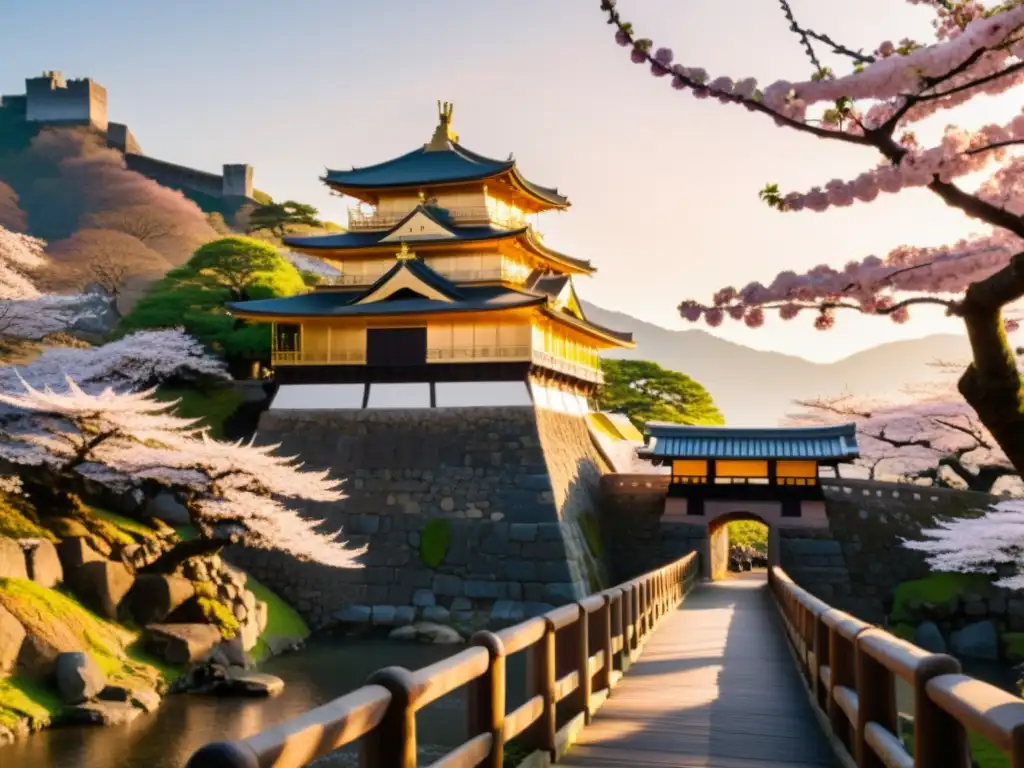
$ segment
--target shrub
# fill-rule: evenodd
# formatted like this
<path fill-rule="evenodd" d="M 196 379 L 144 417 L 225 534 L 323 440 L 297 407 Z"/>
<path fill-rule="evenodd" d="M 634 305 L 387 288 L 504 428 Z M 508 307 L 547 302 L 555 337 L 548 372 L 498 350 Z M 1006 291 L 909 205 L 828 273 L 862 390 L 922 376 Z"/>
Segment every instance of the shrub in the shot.
<path fill-rule="evenodd" d="M 421 559 L 429 568 L 435 568 L 443 561 L 449 546 L 451 534 L 450 522 L 442 517 L 430 521 L 425 525 L 421 533 L 420 548 Z"/>

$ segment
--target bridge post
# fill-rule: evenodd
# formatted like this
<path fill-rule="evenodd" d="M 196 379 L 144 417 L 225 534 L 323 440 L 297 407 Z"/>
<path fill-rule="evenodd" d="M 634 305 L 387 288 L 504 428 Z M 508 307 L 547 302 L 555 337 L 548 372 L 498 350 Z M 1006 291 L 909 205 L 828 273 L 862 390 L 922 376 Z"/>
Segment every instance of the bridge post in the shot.
<path fill-rule="evenodd" d="M 858 768 L 886 768 L 886 764 L 867 741 L 866 730 L 868 723 L 873 722 L 880 724 L 889 732 L 895 734 L 899 732 L 893 677 L 889 670 L 864 650 L 861 640 L 866 635 L 881 633 L 881 631 L 871 629 L 858 636 L 855 646 L 855 666 L 856 688 L 858 702 L 855 745 L 854 754 Z"/>
<path fill-rule="evenodd" d="M 611 614 L 612 606 L 610 593 L 606 591 L 601 596 L 603 603 L 601 608 L 597 612 L 597 650 L 602 651 L 603 664 L 596 676 L 595 687 L 598 691 L 606 690 L 610 693 L 612 682 L 613 653 L 611 644 L 612 630 Z"/>
<path fill-rule="evenodd" d="M 591 710 L 592 688 L 592 679 L 590 674 L 589 651 L 589 629 L 590 617 L 582 605 L 578 605 L 580 614 L 577 624 L 578 629 L 577 646 L 577 665 L 579 684 L 577 691 L 576 703 L 578 711 L 582 711 L 585 716 L 585 724 L 589 725 L 592 719 Z"/>
<path fill-rule="evenodd" d="M 471 739 L 482 733 L 489 733 L 492 738 L 490 751 L 487 759 L 481 765 L 487 768 L 502 768 L 504 756 L 504 741 L 503 732 L 506 698 L 506 662 L 504 646 L 500 638 L 490 631 L 479 631 L 472 636 L 470 645 L 483 647 L 488 651 L 490 662 L 486 673 L 472 682 L 469 689 L 468 734 Z"/>
<path fill-rule="evenodd" d="M 629 593 L 630 651 L 630 662 L 632 663 L 639 646 L 639 633 L 640 629 L 639 620 L 639 591 L 635 581 L 630 583 L 628 589 Z"/>
<path fill-rule="evenodd" d="M 368 678 L 366 685 L 380 685 L 391 693 L 391 699 L 386 712 L 378 727 L 364 738 L 360 754 L 360 768 L 417 768 L 416 722 L 412 699 L 415 686 L 415 679 L 410 671 L 402 667 L 392 666 L 377 671 Z"/>
<path fill-rule="evenodd" d="M 540 693 L 543 697 L 543 711 L 537 726 L 538 740 L 537 748 L 546 751 L 553 762 L 556 756 L 557 713 L 556 690 L 557 677 L 556 636 L 556 626 L 550 618 L 545 617 L 545 634 L 537 649 L 539 656 L 538 672 Z"/>
<path fill-rule="evenodd" d="M 916 667 L 914 678 L 914 755 L 915 765 L 930 768 L 969 768 L 971 763 L 965 729 L 959 721 L 932 700 L 926 689 L 928 681 L 941 675 L 962 673 L 960 663 L 953 657 L 943 654 L 934 654 Z"/>

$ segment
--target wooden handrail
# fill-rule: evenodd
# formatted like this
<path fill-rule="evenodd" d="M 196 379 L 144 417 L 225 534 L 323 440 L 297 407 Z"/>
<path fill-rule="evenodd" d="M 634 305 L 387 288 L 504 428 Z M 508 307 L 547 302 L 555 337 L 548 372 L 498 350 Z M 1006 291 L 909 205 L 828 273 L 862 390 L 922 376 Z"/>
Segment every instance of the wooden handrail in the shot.
<path fill-rule="evenodd" d="M 589 722 L 643 646 L 660 619 L 685 598 L 697 576 L 697 555 L 692 554 L 640 577 L 497 632 L 481 631 L 471 638 L 470 647 L 446 659 L 414 671 L 392 666 L 373 673 L 364 687 L 270 729 L 241 740 L 208 744 L 193 754 L 186 768 L 297 768 L 344 746 L 359 742 L 361 764 L 378 768 L 415 768 L 417 764 L 416 712 L 449 693 L 467 686 L 470 700 L 468 715 L 469 738 L 432 765 L 436 768 L 501 767 L 506 743 L 515 738 L 530 752 L 529 761 L 546 756 L 553 759 L 565 751 L 582 725 Z M 532 655 L 526 702 L 511 712 L 506 712 L 507 657 L 520 652 Z"/>
<path fill-rule="evenodd" d="M 1024 768 L 1024 700 L 995 687 L 962 674 L 959 662 L 949 655 L 932 653 L 833 608 L 796 585 L 780 567 L 769 570 L 769 584 L 800 670 L 835 736 L 858 768 L 971 768 L 967 732 L 978 733 L 1009 757 L 1013 768 Z M 908 682 L 914 693 L 914 742 L 912 755 L 900 738 L 895 695 L 895 678 Z"/>

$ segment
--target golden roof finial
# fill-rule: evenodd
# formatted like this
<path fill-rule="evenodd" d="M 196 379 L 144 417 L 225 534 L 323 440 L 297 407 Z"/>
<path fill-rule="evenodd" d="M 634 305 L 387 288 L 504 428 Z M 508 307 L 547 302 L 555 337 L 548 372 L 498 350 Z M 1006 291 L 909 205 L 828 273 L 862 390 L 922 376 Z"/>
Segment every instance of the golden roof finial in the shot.
<path fill-rule="evenodd" d="M 403 262 L 411 261 L 416 259 L 416 254 L 410 250 L 406 242 L 402 241 L 400 249 L 395 255 L 398 261 Z"/>
<path fill-rule="evenodd" d="M 450 144 L 458 142 L 459 137 L 454 132 L 451 126 L 453 103 L 437 101 L 439 122 L 430 141 L 425 147 L 426 151 L 442 151 L 450 149 Z"/>

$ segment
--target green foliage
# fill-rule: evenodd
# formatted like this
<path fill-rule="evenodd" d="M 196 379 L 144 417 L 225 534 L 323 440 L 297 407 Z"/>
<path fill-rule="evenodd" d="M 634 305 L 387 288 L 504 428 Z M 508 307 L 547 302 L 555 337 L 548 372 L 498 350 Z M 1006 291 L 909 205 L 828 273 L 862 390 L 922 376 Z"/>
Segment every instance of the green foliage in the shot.
<path fill-rule="evenodd" d="M 0 727 L 12 727 L 25 717 L 29 720 L 30 728 L 35 730 L 48 726 L 53 718 L 64 706 L 57 694 L 39 682 L 16 676 L 9 678 L 0 678 Z"/>
<path fill-rule="evenodd" d="M 179 400 L 175 413 L 183 418 L 196 418 L 201 420 L 196 426 L 204 426 L 209 428 L 211 437 L 218 439 L 224 439 L 224 425 L 227 419 L 235 413 L 242 401 L 242 397 L 235 389 L 228 387 L 209 388 L 204 390 L 193 388 L 174 388 L 168 387 L 159 389 L 156 394 L 157 399 L 166 402 Z"/>
<path fill-rule="evenodd" d="M 652 362 L 633 360 L 602 360 L 605 383 L 599 402 L 601 410 L 626 414 L 638 429 L 643 430 L 645 422 L 660 421 L 692 425 L 722 425 L 724 420 L 709 394 L 700 384 L 684 374 L 666 369 Z"/>
<path fill-rule="evenodd" d="M 197 602 L 207 623 L 211 624 L 219 629 L 223 637 L 227 639 L 233 638 L 238 632 L 240 628 L 239 622 L 228 608 L 218 600 L 207 597 L 198 597 Z"/>
<path fill-rule="evenodd" d="M 15 538 L 38 538 L 53 541 L 57 541 L 57 536 L 49 530 L 40 524 L 40 520 L 32 504 L 23 497 L 0 492 L 0 536 Z"/>
<path fill-rule="evenodd" d="M 974 732 L 967 731 L 972 763 L 972 768 L 1010 768 L 1011 764 L 1008 758 L 990 742 Z M 901 721 L 903 723 L 901 737 L 902 743 L 910 756 L 914 755 L 914 727 L 913 722 Z"/>
<path fill-rule="evenodd" d="M 277 203 L 270 200 L 252 210 L 249 215 L 247 231 L 251 233 L 260 230 L 268 230 L 282 236 L 292 227 L 299 225 L 311 227 L 319 227 L 323 224 L 318 218 L 318 212 L 315 207 L 290 200 Z"/>
<path fill-rule="evenodd" d="M 909 642 L 914 642 L 915 632 L 914 626 L 908 623 L 897 623 L 887 628 L 889 632 L 896 637 Z"/>
<path fill-rule="evenodd" d="M 1012 662 L 1017 663 L 1024 661 L 1024 632 L 1008 632 L 1002 634 L 1001 638 L 1006 659 Z"/>
<path fill-rule="evenodd" d="M 890 618 L 894 623 L 911 622 L 915 620 L 913 604 L 925 604 L 942 605 L 963 594 L 971 593 L 986 596 L 992 594 L 993 590 L 990 577 L 980 574 L 936 572 L 922 579 L 903 582 L 895 588 L 892 610 Z"/>
<path fill-rule="evenodd" d="M 227 313 L 225 304 L 232 301 L 285 297 L 305 292 L 307 288 L 297 269 L 279 255 L 275 248 L 252 238 L 230 237 L 209 243 L 198 249 L 188 263 L 171 271 L 153 286 L 121 322 L 120 331 L 124 333 L 145 329 L 181 327 L 230 362 L 259 360 L 269 362 L 270 344 L 269 328 L 265 324 L 241 322 Z"/>
<path fill-rule="evenodd" d="M 267 625 L 252 652 L 253 657 L 259 662 L 269 654 L 268 639 L 306 639 L 310 634 L 311 630 L 299 614 L 277 594 L 248 575 L 245 588 L 252 592 L 256 599 L 267 604 Z"/>
<path fill-rule="evenodd" d="M 766 184 L 766 185 L 758 194 L 760 200 L 765 203 L 770 207 L 780 211 L 786 210 L 785 203 L 777 183 Z"/>
<path fill-rule="evenodd" d="M 767 554 L 768 538 L 768 529 L 766 525 L 757 521 L 743 520 L 727 522 L 727 531 L 730 545 L 750 546 L 762 554 Z"/>
<path fill-rule="evenodd" d="M 443 518 L 436 518 L 428 522 L 421 531 L 420 548 L 421 559 L 429 568 L 435 568 L 443 561 L 449 546 L 451 534 L 451 527 L 449 521 Z"/>
<path fill-rule="evenodd" d="M 272 202 L 272 197 L 268 193 L 254 188 L 252 198 L 260 205 L 265 205 Z"/>

